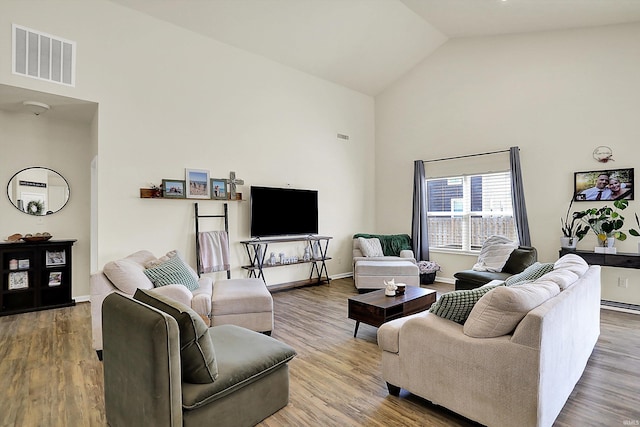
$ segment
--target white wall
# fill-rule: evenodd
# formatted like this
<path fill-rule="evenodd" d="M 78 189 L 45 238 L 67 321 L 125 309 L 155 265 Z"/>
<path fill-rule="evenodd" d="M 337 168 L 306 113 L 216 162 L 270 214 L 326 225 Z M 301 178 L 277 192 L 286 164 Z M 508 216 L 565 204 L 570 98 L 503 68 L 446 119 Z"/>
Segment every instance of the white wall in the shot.
<path fill-rule="evenodd" d="M 4 194 L 0 199 L 0 239 L 4 240 L 8 236 L 15 233 L 25 234 L 49 231 L 55 239 L 76 239 L 73 249 L 73 297 L 88 295 L 89 257 L 89 206 L 87 202 L 89 193 L 88 168 L 91 153 L 89 127 L 73 122 L 52 120 L 45 114 L 40 116 L 15 112 L 0 111 L 0 182 L 4 187 L 14 174 L 22 169 L 33 166 L 47 167 L 56 171 L 66 179 L 70 188 L 70 199 L 63 209 L 56 213 L 44 216 L 34 216 L 23 213 L 14 207 Z"/>
<path fill-rule="evenodd" d="M 451 40 L 390 88 L 376 98 L 376 194 L 376 228 L 380 231 L 393 231 L 400 224 L 410 224 L 411 213 L 413 161 L 484 152 L 519 146 L 532 242 L 537 247 L 541 261 L 554 261 L 559 256 L 560 218 L 564 217 L 573 189 L 573 172 L 614 168 L 638 167 L 640 131 L 637 122 L 640 115 L 640 49 L 640 25 L 625 25 L 582 30 Z M 603 298 L 640 304 L 640 274 L 637 270 L 605 268 L 603 272 Z M 431 258 L 443 265 L 442 277 L 452 278 L 454 272 L 471 267 L 476 257 L 433 253 Z M 592 159 L 592 150 L 601 145 L 612 147 L 615 162 L 605 165 Z M 616 244 L 621 252 L 638 252 L 638 237 Z M 640 193 L 627 209 L 627 219 L 633 218 L 633 212 L 640 212 Z M 592 250 L 596 242 L 592 234 L 577 245 L 579 249 Z M 630 277 L 628 289 L 616 287 L 618 276 Z M 579 203 L 573 206 L 578 210 L 603 204 Z"/>
<path fill-rule="evenodd" d="M 351 234 L 374 228 L 374 104 L 371 98 L 105 1 L 98 0 L 89 2 L 61 1 L 38 3 L 38 9 L 28 2 L 4 1 L 0 4 L 0 27 L 9 35 L 11 22 L 77 41 L 77 74 L 75 89 L 12 75 L 8 67 L 0 68 L 0 83 L 92 101 L 100 104 L 95 126 L 98 159 L 97 234 L 97 266 L 145 247 L 158 255 L 176 248 L 185 252 L 192 266 L 195 262 L 193 202 L 185 200 L 140 200 L 138 188 L 160 183 L 163 178 L 184 179 L 184 168 L 208 169 L 213 177 L 226 177 L 234 170 L 246 185 L 238 190 L 248 195 L 249 185 L 286 186 L 320 190 L 320 234 L 331 235 L 329 273 L 333 276 L 351 271 Z M 233 202 L 229 204 L 233 278 L 246 276 L 239 267 L 248 261 L 239 240 L 249 238 L 249 204 Z M 308 265 L 269 270 L 267 279 L 271 284 L 308 277 Z M 223 208 L 220 201 L 201 201 L 201 211 L 215 213 Z M 0 56 L 10 58 L 10 38 L 0 38 Z M 337 141 L 337 132 L 350 135 L 349 143 Z M 296 245 L 283 250 L 303 253 Z M 87 287 L 73 292 L 89 293 Z"/>

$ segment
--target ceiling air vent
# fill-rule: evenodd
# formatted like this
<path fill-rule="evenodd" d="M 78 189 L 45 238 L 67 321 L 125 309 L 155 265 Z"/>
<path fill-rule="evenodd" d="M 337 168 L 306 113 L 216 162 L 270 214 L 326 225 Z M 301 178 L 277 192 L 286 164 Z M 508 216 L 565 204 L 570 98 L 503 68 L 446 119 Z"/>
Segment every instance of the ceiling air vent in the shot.
<path fill-rule="evenodd" d="M 13 24 L 13 73 L 25 76 L 75 87 L 75 65 L 76 43 L 65 39 L 28 28 Z"/>

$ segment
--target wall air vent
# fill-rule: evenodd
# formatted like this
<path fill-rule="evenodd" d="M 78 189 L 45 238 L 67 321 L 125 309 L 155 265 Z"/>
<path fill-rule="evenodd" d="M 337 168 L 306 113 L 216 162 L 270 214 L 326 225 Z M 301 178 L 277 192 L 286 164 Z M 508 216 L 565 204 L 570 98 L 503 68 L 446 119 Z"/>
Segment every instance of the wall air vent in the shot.
<path fill-rule="evenodd" d="M 70 86 L 75 86 L 75 73 L 76 43 L 65 39 L 28 28 L 13 24 L 13 53 L 12 57 L 13 67 L 12 73 L 25 76 Z"/>

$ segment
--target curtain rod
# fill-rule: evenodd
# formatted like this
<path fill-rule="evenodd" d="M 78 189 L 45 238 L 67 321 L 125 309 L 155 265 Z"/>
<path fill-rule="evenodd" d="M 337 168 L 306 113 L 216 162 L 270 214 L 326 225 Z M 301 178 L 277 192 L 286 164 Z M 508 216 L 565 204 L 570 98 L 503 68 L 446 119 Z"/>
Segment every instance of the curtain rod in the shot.
<path fill-rule="evenodd" d="M 437 159 L 423 160 L 424 163 L 450 160 L 464 158 L 480 156 L 487 155 L 502 153 L 511 151 L 509 150 L 511 149 L 504 149 L 506 150 L 501 150 L 489 152 L 473 154 L 457 156 L 444 158 Z"/>

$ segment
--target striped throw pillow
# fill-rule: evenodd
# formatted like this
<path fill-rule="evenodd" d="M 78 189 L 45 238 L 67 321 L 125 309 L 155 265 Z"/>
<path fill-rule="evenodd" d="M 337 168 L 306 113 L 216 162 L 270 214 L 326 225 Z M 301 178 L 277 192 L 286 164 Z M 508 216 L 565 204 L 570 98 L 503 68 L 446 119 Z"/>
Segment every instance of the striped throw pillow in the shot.
<path fill-rule="evenodd" d="M 155 287 L 165 286 L 171 284 L 181 284 L 188 288 L 192 292 L 199 288 L 199 284 L 198 283 L 180 257 L 175 256 L 156 266 L 144 270 L 145 275 L 149 278 Z"/>

